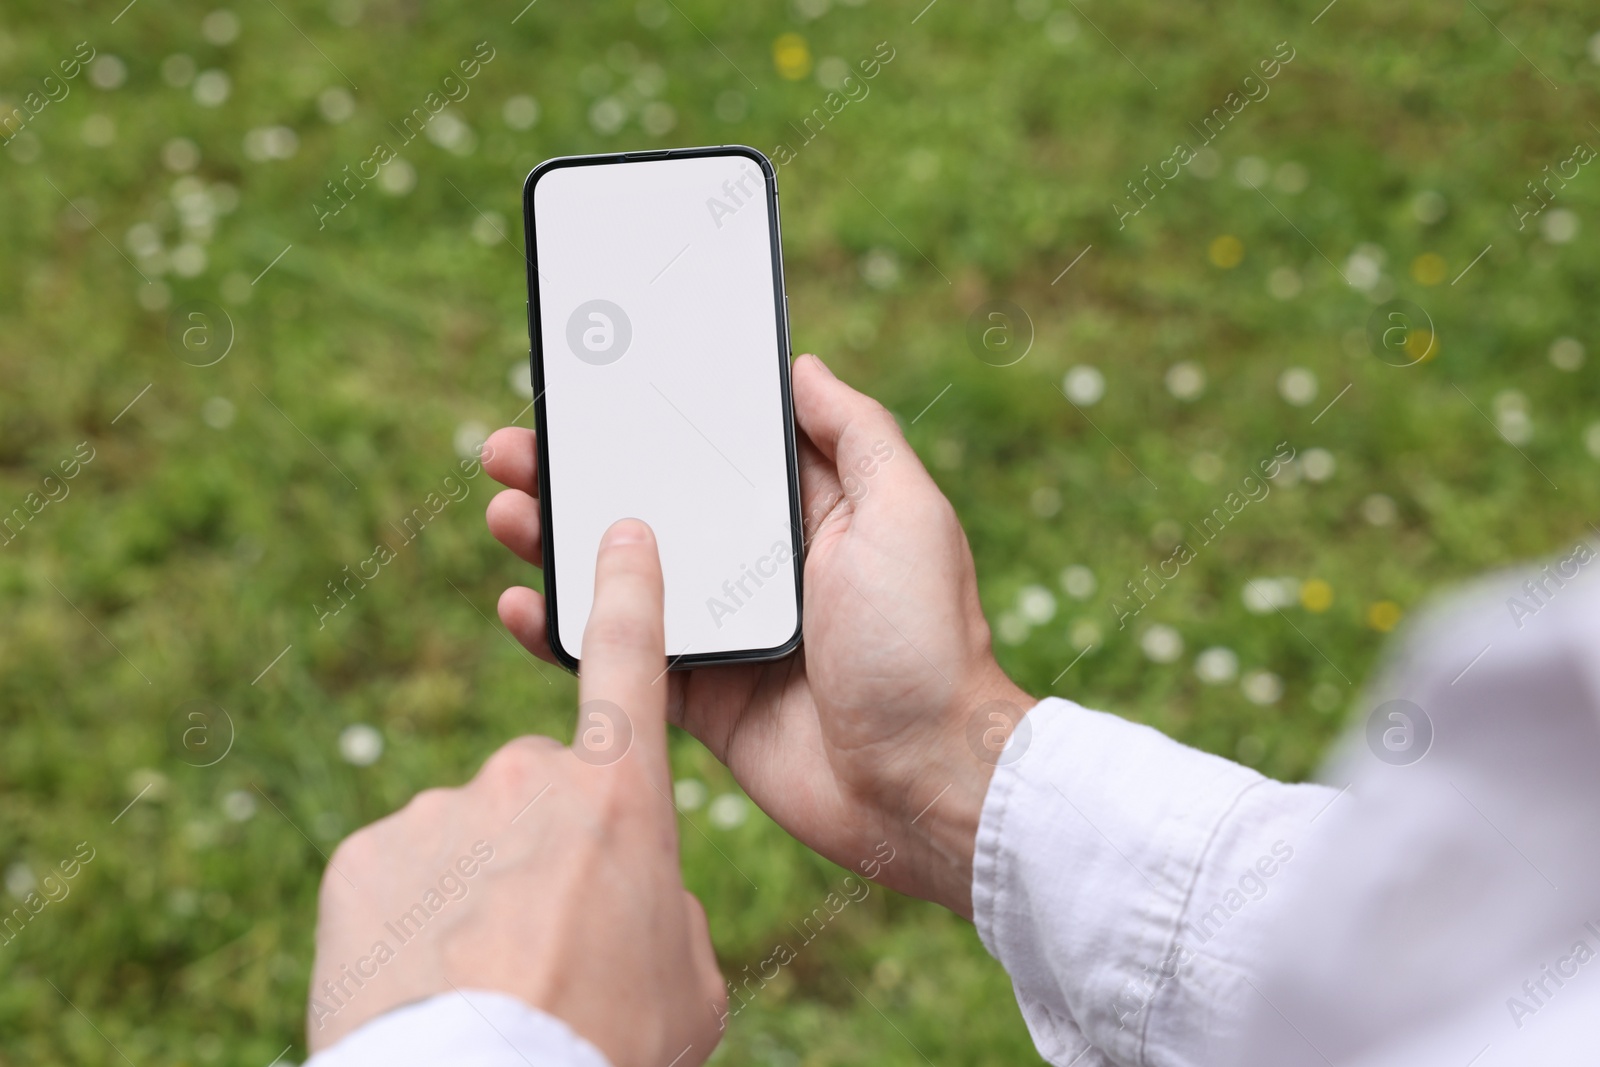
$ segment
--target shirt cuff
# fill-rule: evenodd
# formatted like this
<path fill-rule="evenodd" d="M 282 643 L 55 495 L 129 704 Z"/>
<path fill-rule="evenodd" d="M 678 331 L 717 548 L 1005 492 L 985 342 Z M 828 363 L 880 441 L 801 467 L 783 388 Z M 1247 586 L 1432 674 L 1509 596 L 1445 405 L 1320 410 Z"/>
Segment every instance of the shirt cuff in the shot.
<path fill-rule="evenodd" d="M 477 990 L 445 993 L 396 1009 L 370 1021 L 311 1058 L 304 1067 L 556 1067 L 611 1067 L 597 1048 L 571 1030 L 565 1023 L 506 994 Z"/>
<path fill-rule="evenodd" d="M 1187 924 L 1238 866 L 1268 855 L 1285 819 L 1302 825 L 1332 790 L 1272 782 L 1246 767 L 1184 746 L 1146 727 L 1051 697 L 1028 712 L 1000 760 L 987 794 L 975 844 L 972 897 L 975 924 L 983 943 L 1012 976 L 1020 1008 L 1040 1053 L 1054 1065 L 1167 1062 L 1166 1050 L 1218 1025 L 1218 1009 L 1226 1010 L 1257 961 L 1256 922 L 1243 922 L 1206 946 L 1205 959 L 1197 962 Z"/>

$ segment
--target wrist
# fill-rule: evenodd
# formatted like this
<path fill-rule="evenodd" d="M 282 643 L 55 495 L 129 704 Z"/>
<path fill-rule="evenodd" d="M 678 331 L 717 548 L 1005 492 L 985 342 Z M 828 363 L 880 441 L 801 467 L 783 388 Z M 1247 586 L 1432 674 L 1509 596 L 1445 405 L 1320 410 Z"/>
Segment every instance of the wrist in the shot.
<path fill-rule="evenodd" d="M 933 717 L 937 741 L 888 795 L 889 809 L 884 821 L 890 842 L 903 842 L 904 862 L 893 879 L 885 879 L 892 888 L 935 902 L 970 920 L 972 868 L 976 838 L 988 789 L 997 767 L 1014 759 L 1018 751 L 1006 747 L 1025 715 L 1037 702 L 994 665 L 981 682 Z"/>

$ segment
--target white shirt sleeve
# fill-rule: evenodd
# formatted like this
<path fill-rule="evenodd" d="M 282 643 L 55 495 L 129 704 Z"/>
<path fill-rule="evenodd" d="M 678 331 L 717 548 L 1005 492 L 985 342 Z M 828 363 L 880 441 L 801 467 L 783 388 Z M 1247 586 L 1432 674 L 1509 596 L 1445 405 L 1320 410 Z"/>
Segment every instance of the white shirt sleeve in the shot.
<path fill-rule="evenodd" d="M 495 992 L 467 990 L 443 994 L 390 1011 L 358 1028 L 331 1047 L 312 1057 L 305 1067 L 611 1067 L 603 1054 L 561 1021 L 510 996 Z"/>
<path fill-rule="evenodd" d="M 985 802 L 974 854 L 973 917 L 984 944 L 1011 975 L 1022 1013 L 1041 1055 L 1058 1067 L 1115 1064 L 1189 1064 L 1201 1062 L 1243 1015 L 1250 984 L 1270 955 L 1264 919 L 1274 882 L 1284 881 L 1305 828 L 1338 794 L 1325 786 L 1280 784 L 1229 761 L 1186 747 L 1146 727 L 1051 697 L 1032 710 L 1000 760 Z"/>
<path fill-rule="evenodd" d="M 1600 611 L 1600 552 L 1581 542 L 1555 563 L 1491 577 L 1420 616 L 1356 708 L 1360 719 L 1323 772 L 1334 786 L 1282 784 L 1123 720 L 1052 698 L 1033 708 L 1011 739 L 986 796 L 974 854 L 973 907 L 979 936 L 1012 976 L 1023 1016 L 1041 1053 L 1057 1066 L 1259 1067 L 1577 1067 L 1594 1063 L 1600 992 L 1600 855 L 1594 844 L 1600 810 Z"/>

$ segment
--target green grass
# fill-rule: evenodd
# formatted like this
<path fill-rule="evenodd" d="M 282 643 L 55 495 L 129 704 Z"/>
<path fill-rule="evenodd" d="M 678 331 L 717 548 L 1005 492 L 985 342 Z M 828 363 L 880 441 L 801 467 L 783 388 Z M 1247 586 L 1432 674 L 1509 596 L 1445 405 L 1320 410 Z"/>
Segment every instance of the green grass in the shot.
<path fill-rule="evenodd" d="M 0 1064 L 110 1063 L 164 1064 L 297 1062 L 321 851 L 428 785 L 461 782 L 497 744 L 525 730 L 570 734 L 573 680 L 513 649 L 491 619 L 499 590 L 531 578 L 484 531 L 482 477 L 323 629 L 314 605 L 458 464 L 456 439 L 528 414 L 507 376 L 526 355 L 522 268 L 517 220 L 521 177 L 543 157 L 636 146 L 744 142 L 771 152 L 827 94 L 814 76 L 780 78 L 773 43 L 798 32 L 812 59 L 862 60 L 887 41 L 895 58 L 780 174 L 795 343 L 892 407 L 967 525 L 1003 663 L 1026 687 L 1125 714 L 1278 776 L 1305 777 L 1352 714 L 1386 638 L 1370 622 L 1375 602 L 1407 611 L 1460 577 L 1586 537 L 1600 497 L 1586 436 L 1597 416 L 1600 165 L 1585 165 L 1541 218 L 1580 225 L 1572 241 L 1516 229 L 1511 203 L 1580 142 L 1600 147 L 1590 6 L 1341 1 L 1312 23 L 1322 4 L 976 3 L 898 4 L 535 4 L 436 3 L 240 3 L 238 39 L 219 45 L 201 36 L 205 5 L 66 3 L 20 0 L 0 15 L 0 117 L 83 41 L 126 65 L 125 83 L 102 90 L 81 73 L 0 156 L 0 515 L 21 504 L 84 441 L 95 456 L 0 552 L 0 857 L 16 887 L 90 843 L 96 858 L 0 954 Z M 719 1063 L 999 1064 L 1033 1058 L 1006 979 L 962 921 L 877 890 L 845 913 L 731 1026 Z M 842 877 L 758 814 L 722 829 L 701 809 L 685 815 L 684 860 L 730 976 L 763 959 Z M 483 40 L 496 50 L 453 112 L 472 132 L 463 155 L 421 138 L 402 152 L 416 179 L 406 196 L 367 187 L 321 232 L 311 205 Z M 1280 443 L 1332 453 L 1332 477 L 1275 484 L 1120 632 L 1111 599 Z M 1181 175 L 1122 230 L 1110 205 L 1286 39 L 1297 56 L 1216 140 L 1216 176 Z M 1400 369 L 1373 357 L 1361 331 L 1390 291 L 1424 307 L 1438 328 L 1437 358 Z M 989 298 L 1023 306 L 1037 341 L 1015 367 L 991 368 L 966 347 L 967 316 Z M 194 299 L 226 307 L 237 336 L 228 358 L 203 369 L 176 360 L 166 337 L 174 309 Z M 1217 645 L 1282 682 L 1271 705 L 1196 678 L 1196 653 Z M 163 150 L 178 137 L 200 149 L 186 191 L 238 203 L 186 237 Z M 1328 582 L 1327 610 L 1250 613 L 1241 596 L 1251 578 Z M 234 744 L 213 767 L 182 742 L 191 700 L 228 710 Z M 169 55 L 227 74 L 232 92 L 214 108 L 162 77 Z M 675 771 L 722 795 L 734 786 L 693 740 L 674 739 Z M 206 259 L 189 277 L 135 254 L 144 222 L 169 253 L 188 239 Z M 373 766 L 346 763 L 338 739 L 352 723 L 376 726 L 386 744 Z M 1105 396 L 1078 412 L 1056 387 L 1073 365 L 1099 368 Z M 1382 249 L 1385 282 L 1364 293 L 1339 276 L 1361 244 Z M 294 153 L 258 162 L 245 151 L 251 129 L 292 129 Z M 1163 380 L 1183 360 L 1204 367 L 1204 394 L 1181 402 Z M 1175 662 L 1152 662 L 1142 646 L 1155 623 L 1182 636 Z M 1546 358 L 1557 337 L 1578 338 L 1591 359 L 1571 373 Z M 1290 405 L 1277 384 L 1291 367 L 1315 374 L 1315 397 Z M 512 130 L 502 107 L 520 93 L 538 98 L 538 125 Z M 1080 601 L 1057 584 L 1064 566 L 1090 567 L 1098 590 Z M 318 97 L 342 87 L 356 105 L 347 122 L 327 121 Z M 1214 267 L 1207 251 L 1225 234 L 1243 245 L 1236 267 Z M 626 125 L 603 134 L 594 107 L 618 99 Z M 1415 208 L 1425 190 L 1442 196 L 1443 215 L 1424 223 Z M 1393 500 L 1393 523 L 1365 520 L 1374 493 Z"/>

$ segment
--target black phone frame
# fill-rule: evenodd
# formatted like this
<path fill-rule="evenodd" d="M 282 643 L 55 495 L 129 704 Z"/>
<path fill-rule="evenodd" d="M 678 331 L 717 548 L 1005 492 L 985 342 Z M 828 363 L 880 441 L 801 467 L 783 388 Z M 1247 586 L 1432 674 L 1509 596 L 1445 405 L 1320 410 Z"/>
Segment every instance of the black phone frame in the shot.
<path fill-rule="evenodd" d="M 556 660 L 569 671 L 578 672 L 581 661 L 567 652 L 560 639 L 557 606 L 558 590 L 549 470 L 548 423 L 546 414 L 537 245 L 534 224 L 534 189 L 541 178 L 555 170 L 576 167 L 722 156 L 742 156 L 755 162 L 763 174 L 767 198 L 780 371 L 779 378 L 784 422 L 796 606 L 796 631 L 781 644 L 768 648 L 668 656 L 668 670 L 688 670 L 703 666 L 774 661 L 792 654 L 801 644 L 803 632 L 803 579 L 805 546 L 801 510 L 791 378 L 792 355 L 781 249 L 779 202 L 775 169 L 765 153 L 745 145 L 723 145 L 557 157 L 540 162 L 529 174 L 523 187 L 523 204 L 531 378 L 533 387 L 538 458 L 538 479 L 547 641 Z"/>

